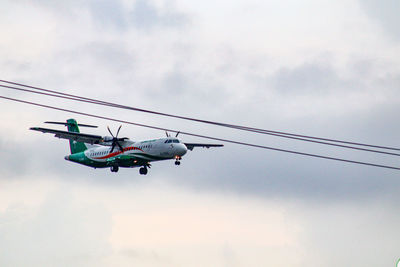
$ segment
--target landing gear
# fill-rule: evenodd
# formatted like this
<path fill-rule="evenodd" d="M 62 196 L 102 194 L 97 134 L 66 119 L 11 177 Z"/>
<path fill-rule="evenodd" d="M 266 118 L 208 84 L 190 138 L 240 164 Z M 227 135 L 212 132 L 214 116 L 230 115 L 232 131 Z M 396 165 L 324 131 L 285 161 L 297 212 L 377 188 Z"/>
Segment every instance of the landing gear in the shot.
<path fill-rule="evenodd" d="M 119 168 L 116 164 L 115 166 L 111 166 L 110 170 L 111 168 L 111 172 L 118 172 Z"/>
<path fill-rule="evenodd" d="M 142 175 L 146 175 L 148 172 L 148 168 L 151 168 L 151 164 L 148 162 L 139 169 L 139 173 Z"/>
<path fill-rule="evenodd" d="M 181 164 L 180 161 L 182 158 L 178 156 L 175 156 L 176 162 L 175 160 L 175 165 L 178 166 Z"/>
<path fill-rule="evenodd" d="M 139 170 L 139 173 L 142 175 L 146 175 L 148 172 L 148 170 L 146 166 L 143 166 L 145 167 L 141 167 Z"/>

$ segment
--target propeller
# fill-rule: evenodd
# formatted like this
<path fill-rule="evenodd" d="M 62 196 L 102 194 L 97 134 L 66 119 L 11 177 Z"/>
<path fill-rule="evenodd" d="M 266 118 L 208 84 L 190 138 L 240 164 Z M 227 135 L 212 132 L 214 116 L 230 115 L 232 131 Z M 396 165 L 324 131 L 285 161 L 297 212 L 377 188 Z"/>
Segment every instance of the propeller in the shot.
<path fill-rule="evenodd" d="M 112 147 L 110 153 L 112 153 L 113 152 L 115 147 L 118 146 L 122 152 L 123 150 L 123 148 L 119 142 L 120 141 L 125 141 L 126 138 L 125 137 L 123 138 L 118 138 L 118 135 L 122 126 L 123 125 L 120 125 L 117 131 L 116 135 L 115 137 L 108 126 L 107 127 L 107 128 L 113 139 L 112 140 Z"/>

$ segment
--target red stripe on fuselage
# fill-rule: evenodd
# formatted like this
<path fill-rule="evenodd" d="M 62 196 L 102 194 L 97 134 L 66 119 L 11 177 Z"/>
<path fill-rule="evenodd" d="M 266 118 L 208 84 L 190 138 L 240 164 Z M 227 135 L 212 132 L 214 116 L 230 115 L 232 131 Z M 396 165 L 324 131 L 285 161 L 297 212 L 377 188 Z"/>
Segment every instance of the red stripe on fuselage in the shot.
<path fill-rule="evenodd" d="M 143 152 L 144 152 L 143 150 L 137 147 L 127 147 L 122 150 L 124 151 L 120 151 L 114 152 L 102 157 L 96 157 L 92 159 L 106 159 L 117 156 L 118 155 L 130 150 L 139 150 Z"/>

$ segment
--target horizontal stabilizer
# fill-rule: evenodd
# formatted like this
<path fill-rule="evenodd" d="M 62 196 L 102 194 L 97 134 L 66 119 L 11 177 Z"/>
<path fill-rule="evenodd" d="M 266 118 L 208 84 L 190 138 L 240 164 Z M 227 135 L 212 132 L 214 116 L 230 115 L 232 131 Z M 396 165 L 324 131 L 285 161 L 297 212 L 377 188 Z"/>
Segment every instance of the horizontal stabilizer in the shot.
<path fill-rule="evenodd" d="M 64 122 L 59 122 L 47 121 L 44 123 L 53 124 L 68 126 L 73 124 L 72 123 Z M 83 124 L 77 124 L 78 126 L 83 127 L 97 128 L 98 126 Z M 75 123 L 74 125 L 76 125 Z"/>
<path fill-rule="evenodd" d="M 73 141 L 86 143 L 91 144 L 99 144 L 103 142 L 104 141 L 102 136 L 72 132 L 56 130 L 54 129 L 50 129 L 37 127 L 33 127 L 29 129 L 31 130 L 38 131 L 44 133 L 51 133 L 55 135 L 55 137 L 72 140 Z"/>

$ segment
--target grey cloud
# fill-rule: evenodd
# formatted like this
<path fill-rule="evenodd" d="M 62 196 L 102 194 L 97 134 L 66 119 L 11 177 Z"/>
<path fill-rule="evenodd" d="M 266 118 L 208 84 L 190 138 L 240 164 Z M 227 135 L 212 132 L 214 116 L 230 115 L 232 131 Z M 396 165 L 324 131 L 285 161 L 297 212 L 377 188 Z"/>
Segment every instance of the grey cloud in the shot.
<path fill-rule="evenodd" d="M 32 174 L 41 174 L 45 170 L 47 174 L 52 173 L 62 172 L 64 169 L 62 165 L 63 155 L 65 155 L 69 152 L 67 146 L 67 142 L 65 142 L 65 146 L 60 145 L 60 149 L 56 150 L 52 149 L 52 142 L 49 140 L 48 142 L 30 143 L 21 143 L 0 138 L 0 179 L 11 180 L 16 178 L 23 179 Z M 48 138 L 52 138 L 49 134 Z M 30 131 L 27 128 L 26 131 Z M 32 134 L 35 134 L 32 130 Z"/>
<path fill-rule="evenodd" d="M 345 201 L 353 199 L 366 199 L 394 193 L 400 185 L 397 172 L 374 168 L 305 157 L 226 144 L 223 149 L 207 150 L 196 150 L 185 156 L 182 166 L 175 168 L 171 162 L 161 163 L 154 163 L 147 180 L 157 179 L 197 190 L 225 192 L 250 195 L 266 198 L 275 197 L 331 201 Z M 341 136 L 356 141 L 362 138 L 368 143 L 387 144 L 396 144 L 400 127 L 393 122 L 400 111 L 396 102 L 382 106 L 377 106 L 369 111 L 358 114 L 345 115 L 335 118 L 318 118 L 311 122 L 306 118 L 296 119 L 296 124 L 306 133 L 329 137 Z M 161 86 L 165 91 L 152 92 L 152 102 L 158 96 L 165 107 L 158 110 L 167 110 L 177 95 L 186 103 L 188 108 L 199 109 L 198 106 L 220 110 L 221 100 L 216 101 L 218 94 L 210 90 L 216 83 L 209 77 L 196 80 L 196 75 L 179 70 L 166 74 Z M 109 170 L 96 170 L 64 161 L 63 157 L 67 150 L 67 141 L 57 140 L 60 144 L 58 149 L 42 149 L 45 153 L 42 159 L 54 173 L 67 172 L 75 175 L 77 180 L 93 181 L 107 183 L 116 187 L 132 183 L 139 184 L 145 182 L 138 178 L 137 169 L 122 170 L 115 179 L 109 180 Z M 272 137 L 261 138 L 241 133 L 232 138 L 272 146 L 326 155 L 335 155 L 340 157 L 371 162 L 385 162 L 387 158 L 369 154 L 362 156 L 358 153 L 339 152 L 327 148 L 304 145 L 297 142 L 288 142 Z M 201 133 L 230 138 L 231 132 L 226 135 L 211 127 L 201 127 Z M 329 73 L 328 77 L 336 77 L 332 69 L 306 66 L 304 69 L 310 72 L 324 73 L 321 69 Z M 381 83 L 395 86 L 398 77 L 382 79 Z M 232 113 L 225 117 L 235 121 L 236 113 L 233 106 Z M 290 121 L 280 120 L 280 125 L 291 125 Z M 211 83 L 203 87 L 199 86 L 204 79 Z M 206 88 L 202 98 L 199 88 Z M 388 164 L 396 166 L 396 162 L 389 159 Z M 287 75 L 295 80 L 300 77 L 296 75 Z M 172 125 L 176 128 L 176 121 L 172 121 L 168 128 Z M 315 134 L 311 129 L 317 129 L 320 134 Z M 189 125 L 178 129 L 191 129 Z M 256 116 L 261 118 L 265 115 L 260 113 Z M 182 137 L 187 142 L 190 137 Z M 306 79 L 306 85 L 312 82 Z M 213 100 L 208 101 L 211 94 Z M 294 73 L 303 72 L 294 70 Z M 340 80 L 334 83 L 340 84 Z"/>
<path fill-rule="evenodd" d="M 116 29 L 124 30 L 131 26 L 141 29 L 148 30 L 158 28 L 181 28 L 187 25 L 189 21 L 188 17 L 184 13 L 177 11 L 176 7 L 172 1 L 168 1 L 161 7 L 157 7 L 152 1 L 142 0 L 136 0 L 132 6 L 124 6 L 120 1 L 111 1 L 104 0 L 100 1 L 92 1 L 90 4 L 90 10 L 95 22 L 102 27 L 105 26 L 112 26 Z"/>
<path fill-rule="evenodd" d="M 173 176 L 168 178 L 171 182 L 201 191 L 228 192 L 234 194 L 242 194 L 267 198 L 300 199 L 310 201 L 320 200 L 326 202 L 344 202 L 358 200 L 372 199 L 382 195 L 393 195 L 400 186 L 400 182 L 397 178 L 397 172 L 383 169 L 376 169 L 369 167 L 297 156 L 284 153 L 259 150 L 242 147 L 239 154 L 235 153 L 234 145 L 226 144 L 223 153 L 214 152 L 218 157 L 197 150 L 198 155 L 187 156 L 181 175 Z M 203 167 L 200 173 L 190 170 L 198 168 L 198 161 Z M 358 158 L 353 154 L 352 156 L 345 153 L 345 158 Z M 305 151 L 311 151 L 307 148 L 295 149 Z M 321 150 L 319 154 L 331 154 Z M 281 147 L 279 140 L 274 146 Z"/>
<path fill-rule="evenodd" d="M 180 28 L 187 25 L 189 21 L 188 17 L 184 14 L 176 10 L 172 2 L 168 2 L 163 8 L 159 9 L 150 1 L 142 0 L 137 0 L 134 5 L 129 15 L 130 19 L 134 26 L 138 28 L 145 29 L 152 29 L 156 27 L 167 27 Z"/>
<path fill-rule="evenodd" d="M 54 66 L 54 68 L 49 68 L 47 81 L 52 81 L 57 88 L 61 83 L 64 88 L 73 88 L 80 89 L 80 94 L 86 91 L 89 91 L 95 88 L 98 94 L 106 93 L 112 90 L 115 92 L 119 86 L 118 82 L 124 83 L 126 77 L 130 77 L 137 67 L 136 52 L 130 49 L 123 44 L 118 42 L 109 42 L 93 41 L 77 47 L 63 49 L 56 53 L 46 64 L 47 67 Z M 112 79 L 117 76 L 119 79 Z M 78 84 L 74 83 L 79 80 Z"/>
<path fill-rule="evenodd" d="M 151 103 L 156 110 L 169 110 L 170 114 L 174 110 L 178 113 L 182 114 L 197 111 L 199 115 L 203 112 L 207 113 L 211 112 L 215 114 L 219 112 L 224 103 L 230 100 L 231 96 L 225 88 L 224 84 L 218 81 L 213 73 L 208 71 L 201 72 L 197 72 L 187 69 L 185 69 L 186 65 L 178 65 L 173 70 L 160 73 L 151 73 L 144 80 L 143 84 L 140 88 L 144 94 L 142 95 L 148 99 L 147 103 Z"/>
<path fill-rule="evenodd" d="M 398 171 L 388 170 L 306 157 L 277 152 L 237 146 L 227 143 L 224 149 L 210 152 L 196 151 L 187 156 L 181 167 L 191 165 L 184 172 L 188 175 L 182 178 L 179 174 L 169 180 L 174 183 L 187 186 L 197 190 L 207 190 L 226 191 L 234 193 L 255 195 L 268 198 L 277 197 L 304 199 L 320 199 L 326 201 L 345 201 L 355 199 L 365 199 L 394 194 L 400 186 L 400 182 L 397 178 Z M 347 140 L 359 141 L 367 143 L 390 146 L 396 146 L 400 129 L 400 124 L 394 123 L 400 111 L 398 103 L 399 95 L 398 89 L 400 78 L 395 75 L 374 77 L 374 64 L 370 61 L 369 66 L 358 72 L 351 69 L 351 74 L 343 81 L 329 64 L 325 67 L 317 64 L 306 64 L 298 68 L 279 70 L 271 80 L 284 82 L 284 86 L 277 81 L 283 91 L 289 83 L 294 92 L 275 95 L 274 100 L 284 102 L 282 98 L 290 97 L 295 98 L 298 94 L 325 96 L 319 89 L 340 90 L 342 98 L 349 92 L 365 91 L 372 95 L 370 88 L 378 88 L 382 92 L 387 92 L 384 102 L 371 105 L 368 110 L 321 117 L 314 116 L 311 122 L 308 117 L 298 118 L 293 121 L 275 118 L 280 126 L 288 125 L 286 131 Z M 325 146 L 307 145 L 298 141 L 287 141 L 274 137 L 262 137 L 243 133 L 231 139 L 236 139 L 255 143 L 259 142 L 264 145 L 337 157 L 397 166 L 397 158 L 364 152 L 352 152 L 341 149 L 332 149 Z M 199 174 L 191 170 L 198 166 L 198 162 L 205 166 Z M 258 112 L 255 116 L 263 123 L 264 114 Z M 203 132 L 216 132 L 216 129 L 202 128 Z M 232 112 L 230 116 L 234 122 L 236 113 Z M 260 126 L 268 124 L 268 119 Z M 268 129 L 275 129 L 272 127 L 264 127 Z M 256 106 L 251 110 L 258 110 Z M 219 135 L 226 137 L 232 134 L 226 135 Z"/>
<path fill-rule="evenodd" d="M 102 27 L 112 26 L 117 29 L 125 29 L 127 25 L 126 26 L 124 7 L 119 1 L 112 1 L 103 0 L 99 1 L 92 1 L 90 4 L 90 10 L 95 21 Z"/>
<path fill-rule="evenodd" d="M 167 74 L 163 83 L 165 84 L 165 88 L 168 88 L 166 93 L 171 95 L 170 96 L 174 96 L 182 95 L 183 92 L 189 88 L 190 88 L 188 79 L 186 78 L 184 73 L 173 72 Z"/>
<path fill-rule="evenodd" d="M 328 65 L 316 64 L 311 63 L 307 63 L 298 67 L 292 68 L 284 68 L 278 71 L 272 78 L 272 84 L 280 93 L 289 94 L 322 94 L 328 92 L 333 88 L 338 85 L 339 79 L 335 72 L 333 68 Z"/>
<path fill-rule="evenodd" d="M 11 142 L 11 141 L 0 138 L 0 179 L 8 179 L 22 176 L 22 175 L 26 174 L 31 166 L 32 160 L 29 158 L 30 152 L 34 152 L 29 148 L 31 147 L 23 146 L 18 143 Z M 18 153 L 15 152 L 18 151 Z"/>
<path fill-rule="evenodd" d="M 112 1 L 103 0 L 99 1 L 94 0 L 86 1 L 81 0 L 67 1 L 58 1 L 40 0 L 34 2 L 35 5 L 51 11 L 59 16 L 65 16 L 68 20 L 76 18 L 85 14 L 80 11 L 87 9 L 99 31 L 112 30 L 125 30 L 132 26 L 137 28 L 146 30 L 158 28 L 181 28 L 187 26 L 189 22 L 189 18 L 185 13 L 178 11 L 174 1 L 165 1 L 162 7 L 158 7 L 150 0 L 137 0 L 132 4 L 125 4 L 120 0 Z M 28 0 L 19 0 L 19 2 L 26 4 L 34 1 Z"/>
<path fill-rule="evenodd" d="M 28 0 L 19 0 L 15 1 L 12 1 L 17 3 L 19 3 L 18 2 L 23 4 L 32 5 L 36 7 L 41 7 L 53 11 L 51 12 L 56 12 L 58 16 L 66 16 L 70 19 L 74 17 L 79 15 L 79 11 L 86 7 L 87 1 L 83 0 L 60 1 L 44 0 L 34 0 L 36 1 Z"/>
<path fill-rule="evenodd" d="M 164 78 L 161 85 L 165 94 L 175 98 L 179 96 L 180 100 L 187 103 L 194 104 L 194 102 L 199 103 L 204 107 L 209 106 L 211 107 L 222 104 L 221 100 L 227 101 L 229 99 L 229 95 L 224 90 L 223 86 L 217 86 L 218 82 L 214 78 L 212 74 L 208 73 L 201 74 L 197 73 L 192 73 L 188 71 L 176 70 L 165 74 Z"/>
<path fill-rule="evenodd" d="M 105 42 L 93 42 L 81 47 L 80 47 L 73 52 L 69 51 L 64 52 L 67 55 L 73 55 L 74 59 L 78 62 L 79 58 L 87 59 L 93 62 L 93 66 L 100 66 L 109 69 L 118 73 L 125 71 L 131 71 L 134 65 L 135 58 L 134 53 L 127 48 L 123 45 L 115 42 L 111 43 Z"/>
<path fill-rule="evenodd" d="M 395 40 L 400 42 L 400 19 L 399 15 L 400 11 L 400 2 L 397 0 L 360 0 L 360 4 L 364 9 L 367 14 L 380 25 L 383 30 L 389 34 Z"/>
<path fill-rule="evenodd" d="M 165 171 L 174 174 L 174 178 L 165 178 L 174 183 L 197 189 L 208 190 L 227 191 L 239 194 L 250 194 L 263 197 L 279 196 L 300 198 L 329 199 L 360 198 L 393 192 L 399 185 L 394 178 L 395 174 L 360 166 L 355 167 L 344 164 L 296 156 L 228 145 L 222 150 L 210 153 L 195 151 L 188 155 L 181 169 L 155 163 L 149 179 L 164 179 Z M 211 63 L 208 70 L 201 71 L 194 57 L 194 65 L 184 65 L 163 73 L 151 74 L 142 79 L 150 84 L 149 88 L 142 85 L 135 96 L 148 93 L 148 99 L 140 99 L 142 103 L 149 103 L 159 110 L 168 112 L 174 109 L 181 114 L 192 112 L 197 115 L 203 112 L 211 118 L 220 116 L 235 123 L 237 116 L 256 117 L 261 126 L 270 124 L 265 118 L 267 111 L 266 105 L 252 106 L 229 104 L 232 95 L 223 89 L 238 86 L 229 80 L 229 74 L 223 77 L 224 81 L 216 79 L 214 73 L 215 67 Z M 109 80 L 118 82 L 131 73 L 130 69 L 135 68 L 135 53 L 123 44 L 102 42 L 94 42 L 71 50 L 66 49 L 61 57 L 54 57 L 53 67 L 62 66 L 63 71 L 46 73 L 57 84 L 69 85 L 73 77 L 78 79 L 81 89 L 86 82 L 92 86 L 87 92 L 99 94 L 106 90 L 102 87 L 100 91 L 94 84 L 96 80 L 101 80 L 105 72 L 111 75 L 118 74 L 117 78 Z M 371 72 L 369 68 L 363 69 L 354 80 L 341 80 L 332 64 L 306 63 L 297 67 L 286 67 L 256 83 L 265 82 L 266 78 L 281 94 L 272 97 L 268 100 L 285 104 L 284 97 L 294 98 L 300 94 L 322 95 L 349 83 L 355 84 L 354 88 L 363 88 L 359 78 Z M 385 133 L 385 139 L 389 143 L 396 143 L 396 128 L 388 125 L 388 118 L 395 119 L 392 114 L 398 114 L 396 108 L 383 110 L 378 107 L 374 112 L 359 116 L 332 118 L 316 118 L 311 122 L 300 118 L 296 123 L 303 129 L 315 128 L 323 129 L 334 137 L 345 132 L 355 140 L 369 132 L 372 141 L 377 140 L 378 129 L 394 129 Z M 107 181 L 111 184 L 137 183 L 137 170 L 125 170 L 118 174 L 117 179 L 107 180 L 110 174 L 108 170 L 95 170 L 63 161 L 67 143 L 60 145 L 61 152 L 56 149 L 44 149 L 42 167 L 48 167 L 55 172 L 61 172 L 65 170 L 74 174 L 81 174 L 90 181 L 94 181 L 98 175 L 101 181 Z M 179 13 L 167 10 L 166 6 L 158 8 L 152 2 L 136 1 L 132 8 L 131 23 L 143 23 L 142 28 L 150 28 L 163 25 L 169 17 Z M 282 145 L 281 140 L 271 139 L 259 139 L 242 135 L 243 140 L 266 142 L 278 147 Z M 232 76 L 241 77 L 253 71 L 245 64 L 239 64 Z M 251 99 L 246 99 L 247 95 L 254 95 L 254 88 L 250 87 L 240 87 L 246 91 L 240 99 L 245 103 L 253 103 Z M 98 19 L 107 14 L 102 13 L 108 5 L 101 5 L 102 10 L 94 11 Z M 118 1 L 111 17 L 123 12 Z M 296 144 L 288 147 L 307 151 L 308 147 Z M 254 84 L 254 77 L 247 77 L 242 84 Z M 223 62 L 231 62 L 229 53 L 224 60 L 220 60 L 218 64 L 224 66 Z M 290 125 L 294 122 L 277 119 L 281 125 Z M 228 105 L 229 114 L 223 114 L 223 105 Z M 204 128 L 204 133 L 215 133 L 215 129 Z M 254 73 L 262 73 L 262 69 L 256 64 Z M 328 154 L 332 151 L 319 151 L 314 149 L 321 154 Z M 259 92 L 257 98 L 263 98 L 263 92 Z M 396 84 L 396 78 L 391 83 L 388 78 L 385 82 Z M 178 51 L 174 56 L 182 58 Z M 200 51 L 189 51 L 189 55 Z M 30 169 L 32 165 L 27 165 L 24 169 Z M 368 124 L 377 126 L 369 129 Z M 353 153 L 344 155 L 353 157 Z M 4 150 L 12 152 L 10 148 Z M 186 165 L 191 168 L 184 169 Z"/>

